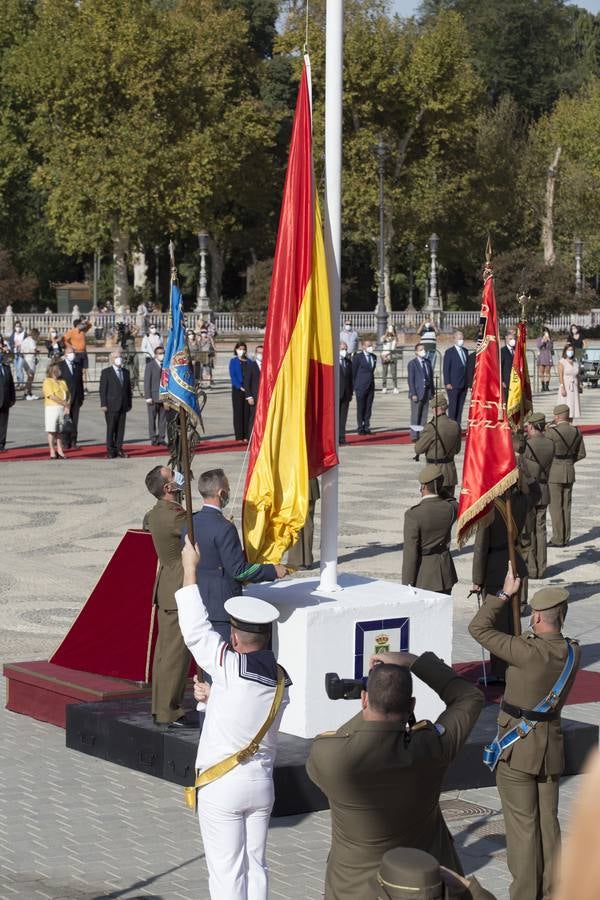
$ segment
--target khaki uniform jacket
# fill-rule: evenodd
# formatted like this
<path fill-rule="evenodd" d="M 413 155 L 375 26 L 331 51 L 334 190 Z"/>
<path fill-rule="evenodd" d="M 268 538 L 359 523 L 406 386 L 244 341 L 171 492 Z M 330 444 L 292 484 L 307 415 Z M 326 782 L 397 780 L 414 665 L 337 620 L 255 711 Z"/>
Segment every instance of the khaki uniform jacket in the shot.
<path fill-rule="evenodd" d="M 461 446 L 461 430 L 458 423 L 448 418 L 447 414 L 439 414 L 437 418 L 437 442 L 436 438 L 436 427 L 433 419 L 426 425 L 414 446 L 415 454 L 425 453 L 427 462 L 440 464 L 444 477 L 443 487 L 456 487 L 458 479 L 454 456 L 460 452 Z"/>
<path fill-rule="evenodd" d="M 494 505 L 494 517 L 487 527 L 478 527 L 474 548 L 472 572 L 473 583 L 483 586 L 485 592 L 494 594 L 502 588 L 508 568 L 509 559 L 507 529 L 505 521 L 499 509 L 499 500 Z M 529 493 L 515 492 L 511 497 L 513 518 L 515 525 L 515 532 L 513 536 L 516 546 L 529 512 L 538 504 L 540 496 L 539 486 L 534 482 L 529 487 Z M 516 549 L 517 573 L 521 578 L 528 576 L 527 565 Z"/>
<path fill-rule="evenodd" d="M 575 480 L 575 463 L 587 456 L 582 435 L 576 427 L 567 422 L 561 422 L 546 429 L 546 435 L 554 442 L 555 452 L 549 476 L 549 482 L 556 484 L 573 484 Z"/>
<path fill-rule="evenodd" d="M 453 561 L 449 549 L 452 526 L 457 517 L 458 503 L 453 499 L 438 497 L 423 498 L 420 503 L 406 511 L 404 521 L 402 579 L 403 584 L 438 592 L 449 591 L 458 580 Z"/>
<path fill-rule="evenodd" d="M 547 695 L 556 682 L 565 664 L 567 653 L 567 643 L 561 633 L 536 635 L 531 630 L 517 637 L 495 630 L 495 622 L 505 603 L 505 599 L 489 595 L 470 623 L 469 630 L 474 639 L 496 656 L 507 662 L 505 700 L 512 705 L 525 709 L 531 710 Z M 538 722 L 533 731 L 503 752 L 502 758 L 515 770 L 533 775 L 560 775 L 564 768 L 564 750 L 560 719 L 547 722 Z M 559 710 L 564 706 L 575 677 L 580 660 L 580 647 L 575 645 L 575 667 L 572 675 L 561 695 Z M 501 710 L 498 717 L 500 737 L 520 721 Z"/>
<path fill-rule="evenodd" d="M 177 610 L 175 591 L 181 588 L 183 581 L 183 568 L 181 560 L 181 535 L 186 523 L 185 510 L 178 504 L 159 499 L 147 516 L 145 523 L 150 531 L 158 558 L 158 568 L 154 586 L 153 601 L 160 609 Z"/>
<path fill-rule="evenodd" d="M 475 723 L 483 705 L 483 696 L 479 690 L 458 676 L 433 653 L 427 651 L 412 665 L 412 672 L 435 691 L 447 706 L 434 725 L 428 722 L 418 723 L 407 736 L 404 726 L 390 721 L 366 721 L 360 713 L 336 731 L 314 739 L 307 765 L 308 776 L 328 797 L 332 814 L 332 844 L 326 871 L 325 900 L 367 900 L 369 880 L 375 876 L 384 853 L 397 846 L 417 848 L 430 853 L 443 865 L 462 873 L 461 866 L 439 806 L 439 798 L 446 769 L 462 747 Z"/>
<path fill-rule="evenodd" d="M 523 459 L 527 475 L 539 483 L 541 495 L 537 506 L 547 506 L 550 501 L 550 496 L 548 484 L 550 470 L 553 461 L 555 450 L 554 442 L 543 434 L 528 438 L 523 455 Z"/>

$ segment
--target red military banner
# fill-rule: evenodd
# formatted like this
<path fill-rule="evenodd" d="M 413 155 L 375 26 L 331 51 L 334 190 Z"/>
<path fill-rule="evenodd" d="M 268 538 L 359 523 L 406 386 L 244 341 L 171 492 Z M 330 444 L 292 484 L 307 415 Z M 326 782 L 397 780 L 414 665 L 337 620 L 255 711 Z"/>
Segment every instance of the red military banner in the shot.
<path fill-rule="evenodd" d="M 493 272 L 489 261 L 485 268 L 480 324 L 476 354 L 474 377 L 469 410 L 462 483 L 459 500 L 457 540 L 461 547 L 477 526 L 488 518 L 494 500 L 502 494 L 517 481 L 518 475 L 512 440 L 512 434 L 503 402 L 500 361 L 500 347 Z"/>

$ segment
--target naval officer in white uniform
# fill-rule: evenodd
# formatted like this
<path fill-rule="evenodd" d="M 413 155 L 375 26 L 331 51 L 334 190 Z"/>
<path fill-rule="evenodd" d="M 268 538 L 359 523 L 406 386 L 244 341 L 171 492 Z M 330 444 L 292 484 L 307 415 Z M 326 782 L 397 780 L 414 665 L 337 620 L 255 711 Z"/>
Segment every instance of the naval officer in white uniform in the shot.
<path fill-rule="evenodd" d="M 237 596 L 224 604 L 232 622 L 230 644 L 226 643 L 210 624 L 196 581 L 196 572 L 200 556 L 186 536 L 182 557 L 184 574 L 183 587 L 175 593 L 182 635 L 196 662 L 212 679 L 195 767 L 210 780 L 198 789 L 198 814 L 209 874 L 209 889 L 212 900 L 267 900 L 268 884 L 266 845 L 269 821 L 274 799 L 273 771 L 278 733 L 291 682 L 269 648 L 272 622 L 279 617 L 278 609 L 262 600 Z M 256 746 L 237 763 L 236 755 L 253 742 Z M 221 774 L 218 764 L 233 759 L 232 769 Z M 259 736 L 265 725 L 270 725 L 264 736 Z"/>

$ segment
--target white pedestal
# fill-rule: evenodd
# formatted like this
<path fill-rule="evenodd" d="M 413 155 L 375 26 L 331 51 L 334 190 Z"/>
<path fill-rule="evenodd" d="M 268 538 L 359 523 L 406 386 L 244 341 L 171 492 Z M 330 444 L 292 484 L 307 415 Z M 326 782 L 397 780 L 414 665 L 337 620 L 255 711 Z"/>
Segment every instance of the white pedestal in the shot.
<path fill-rule="evenodd" d="M 376 641 L 392 650 L 406 649 L 417 655 L 430 649 L 450 665 L 452 646 L 452 600 L 450 596 L 414 589 L 397 583 L 344 574 L 339 578 L 342 591 L 317 593 L 319 578 L 304 578 L 249 586 L 245 593 L 272 602 L 280 610 L 280 619 L 274 633 L 274 651 L 294 682 L 290 690 L 290 703 L 283 715 L 281 731 L 310 739 L 320 732 L 336 729 L 360 710 L 360 701 L 329 700 L 325 692 L 324 682 L 326 672 L 336 672 L 341 677 L 359 677 L 367 673 L 369 659 Z M 437 695 L 415 676 L 413 681 L 417 719 L 436 719 L 444 707 Z M 363 659 L 359 656 L 362 643 Z"/>

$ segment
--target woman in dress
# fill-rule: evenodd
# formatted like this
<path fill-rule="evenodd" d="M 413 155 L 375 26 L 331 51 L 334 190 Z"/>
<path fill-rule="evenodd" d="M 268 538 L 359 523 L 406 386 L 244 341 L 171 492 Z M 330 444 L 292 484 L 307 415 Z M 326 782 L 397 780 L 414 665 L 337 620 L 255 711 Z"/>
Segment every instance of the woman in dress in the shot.
<path fill-rule="evenodd" d="M 563 350 L 562 357 L 558 365 L 558 373 L 560 385 L 558 393 L 559 403 L 566 403 L 569 407 L 569 416 L 570 420 L 580 417 L 580 408 L 579 395 L 580 391 L 579 364 L 575 358 L 575 350 L 571 344 L 566 344 Z"/>
<path fill-rule="evenodd" d="M 584 345 L 583 334 L 580 328 L 576 324 L 572 324 L 569 330 L 569 334 L 567 340 L 572 346 L 574 350 L 574 357 L 578 362 L 583 358 Z"/>
<path fill-rule="evenodd" d="M 397 376 L 397 360 L 396 356 L 397 336 L 394 325 L 390 325 L 383 337 L 381 358 L 382 366 L 382 393 L 387 393 L 387 385 L 388 375 L 392 376 L 393 392 L 398 395 Z"/>
<path fill-rule="evenodd" d="M 48 438 L 49 450 L 51 459 L 66 459 L 61 440 L 61 430 L 64 420 L 64 416 L 70 412 L 70 401 L 69 392 L 66 382 L 60 378 L 60 367 L 56 364 L 51 364 L 47 371 L 47 376 L 43 383 L 43 392 L 45 407 L 45 427 Z"/>
<path fill-rule="evenodd" d="M 548 327 L 544 329 L 542 335 L 536 341 L 538 352 L 537 363 L 542 392 L 549 392 L 549 385 L 554 354 L 553 344 Z"/>
<path fill-rule="evenodd" d="M 233 423 L 236 440 L 247 442 L 249 438 L 249 415 L 250 409 L 245 397 L 244 382 L 244 366 L 248 364 L 247 357 L 247 345 L 243 342 L 237 342 L 234 348 L 234 353 L 229 365 L 229 371 L 232 389 Z"/>

